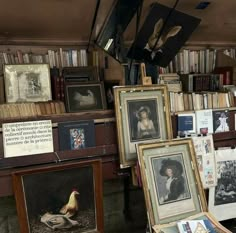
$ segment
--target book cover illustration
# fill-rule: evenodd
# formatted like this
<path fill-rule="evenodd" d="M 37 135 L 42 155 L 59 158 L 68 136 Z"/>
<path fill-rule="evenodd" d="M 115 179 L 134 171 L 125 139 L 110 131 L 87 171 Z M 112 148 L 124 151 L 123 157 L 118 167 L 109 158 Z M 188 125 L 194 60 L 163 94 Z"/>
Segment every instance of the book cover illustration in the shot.
<path fill-rule="evenodd" d="M 198 133 L 205 135 L 213 133 L 213 120 L 212 109 L 207 109 L 203 110 L 198 110 L 195 112 L 196 116 L 196 121 L 197 133 L 200 134 Z"/>
<path fill-rule="evenodd" d="M 58 123 L 59 140 L 59 144 L 60 150 L 77 150 L 89 147 L 91 147 L 95 146 L 95 130 L 94 121 L 92 120 L 88 120 L 86 121 L 68 122 Z"/>
<path fill-rule="evenodd" d="M 205 188 L 216 186 L 217 182 L 216 173 L 215 163 L 214 150 L 214 145 L 212 135 L 208 135 L 206 136 L 202 136 L 200 137 L 196 136 L 192 137 L 192 139 L 194 146 L 196 156 L 197 160 L 198 168 L 203 186 Z"/>
<path fill-rule="evenodd" d="M 216 110 L 218 111 L 213 111 L 213 125 L 214 133 L 222 132 L 226 132 L 229 131 L 229 112 L 224 110 Z"/>
<path fill-rule="evenodd" d="M 189 220 L 185 221 L 179 221 L 177 224 L 178 228 L 180 233 L 214 233 L 216 232 L 213 227 L 210 221 L 208 220 Z"/>
<path fill-rule="evenodd" d="M 178 136 L 184 136 L 197 133 L 196 132 L 196 125 L 195 127 L 196 122 L 195 117 L 195 113 L 188 113 L 184 114 L 178 114 Z"/>

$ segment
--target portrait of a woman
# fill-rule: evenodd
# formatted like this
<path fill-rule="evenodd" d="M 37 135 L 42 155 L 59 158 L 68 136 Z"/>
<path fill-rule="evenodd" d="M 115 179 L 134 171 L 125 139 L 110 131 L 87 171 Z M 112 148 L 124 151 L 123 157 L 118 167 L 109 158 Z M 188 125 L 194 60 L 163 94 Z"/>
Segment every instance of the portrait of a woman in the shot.
<path fill-rule="evenodd" d="M 153 122 L 151 118 L 150 120 L 150 116 L 151 112 L 149 107 L 147 106 L 141 106 L 138 110 L 136 114 L 137 118 L 138 118 L 137 129 L 137 138 L 152 138 L 157 136 L 157 130 L 156 130 Z"/>
<path fill-rule="evenodd" d="M 183 167 L 181 163 L 177 160 L 167 159 L 163 159 L 162 162 L 160 172 L 159 170 L 160 175 L 166 178 L 165 183 L 165 193 L 160 199 L 163 204 L 167 202 L 169 202 L 188 198 L 189 194 L 186 190 L 186 183 L 185 179 L 183 175 Z"/>

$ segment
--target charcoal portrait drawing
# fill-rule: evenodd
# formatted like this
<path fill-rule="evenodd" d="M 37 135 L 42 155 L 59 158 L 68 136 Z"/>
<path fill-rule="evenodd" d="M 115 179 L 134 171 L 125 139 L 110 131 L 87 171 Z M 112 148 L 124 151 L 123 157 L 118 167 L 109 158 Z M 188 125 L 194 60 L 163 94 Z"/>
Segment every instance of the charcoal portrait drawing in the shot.
<path fill-rule="evenodd" d="M 156 190 L 159 204 L 161 205 L 169 203 L 187 199 L 191 198 L 191 197 L 188 185 L 187 178 L 183 161 L 182 154 L 177 154 L 174 156 L 164 156 L 160 158 L 153 158 L 152 161 L 152 169 L 153 167 L 155 186 Z"/>
<path fill-rule="evenodd" d="M 127 102 L 128 108 L 129 124 L 130 136 L 130 140 L 131 142 L 150 139 L 159 139 L 160 137 L 160 131 L 159 124 L 158 111 L 156 101 L 156 99 L 150 99 L 148 100 L 135 100 L 129 101 Z"/>

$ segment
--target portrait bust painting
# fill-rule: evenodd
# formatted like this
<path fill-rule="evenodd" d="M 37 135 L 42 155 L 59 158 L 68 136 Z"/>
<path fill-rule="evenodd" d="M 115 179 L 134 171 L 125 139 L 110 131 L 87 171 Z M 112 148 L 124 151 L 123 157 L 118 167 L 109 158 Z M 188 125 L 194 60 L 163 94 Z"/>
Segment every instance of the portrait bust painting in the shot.
<path fill-rule="evenodd" d="M 157 109 L 156 100 L 142 100 L 140 101 L 137 100 L 133 101 L 128 101 L 129 122 L 130 130 L 131 141 L 143 140 L 160 138 L 160 131 L 158 121 L 158 113 Z"/>
<path fill-rule="evenodd" d="M 190 198 L 190 194 L 187 182 L 186 174 L 184 170 L 183 162 L 181 156 L 183 155 L 177 155 L 176 159 L 164 158 L 158 159 L 154 159 L 153 161 L 153 165 L 155 169 L 155 183 L 158 195 L 159 198 L 158 198 L 160 205 L 181 200 L 186 200 L 184 199 Z"/>

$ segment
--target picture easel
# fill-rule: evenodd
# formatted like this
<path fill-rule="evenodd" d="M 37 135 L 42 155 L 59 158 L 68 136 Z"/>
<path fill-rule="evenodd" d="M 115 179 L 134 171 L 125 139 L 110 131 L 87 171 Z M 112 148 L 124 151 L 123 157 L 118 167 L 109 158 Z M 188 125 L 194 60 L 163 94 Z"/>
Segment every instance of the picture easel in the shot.
<path fill-rule="evenodd" d="M 141 84 L 144 85 L 152 85 L 152 79 L 151 77 L 146 75 L 146 68 L 145 63 L 141 63 L 140 65 L 141 75 Z"/>

